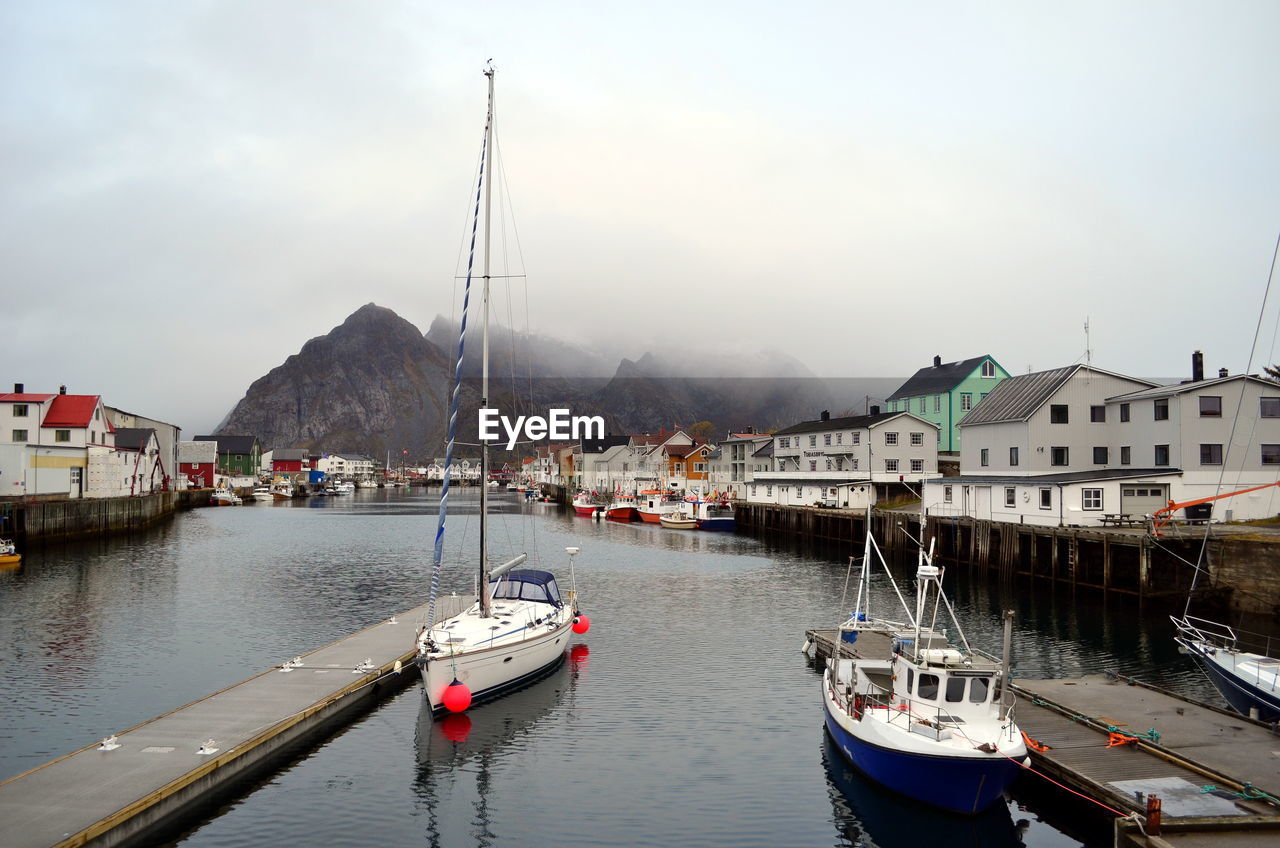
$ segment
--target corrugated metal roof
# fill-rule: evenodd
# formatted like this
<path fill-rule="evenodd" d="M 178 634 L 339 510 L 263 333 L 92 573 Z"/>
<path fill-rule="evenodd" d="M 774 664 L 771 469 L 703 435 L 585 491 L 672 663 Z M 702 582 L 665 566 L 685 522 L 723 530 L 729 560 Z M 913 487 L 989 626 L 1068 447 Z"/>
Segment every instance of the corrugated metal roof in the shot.
<path fill-rule="evenodd" d="M 931 365 L 920 369 L 886 400 L 893 400 L 945 393 L 950 391 L 971 374 L 990 355 L 984 355 L 958 362 L 946 363 L 936 366 Z"/>
<path fill-rule="evenodd" d="M 959 422 L 959 426 L 1026 420 L 1083 366 L 1073 365 L 1066 367 L 1007 378 L 996 385 L 988 395 Z"/>
<path fill-rule="evenodd" d="M 115 447 L 120 448 L 138 450 L 145 447 L 151 436 L 156 432 L 154 428 L 120 428 L 116 429 Z"/>
<path fill-rule="evenodd" d="M 1231 376 L 1154 387 L 1112 397 L 1107 400 L 1119 400 L 1123 401 L 1167 397 L 1188 392 L 1230 383 L 1244 379 L 1248 379 L 1266 386 L 1272 387 L 1275 391 L 1280 392 L 1280 384 L 1269 380 L 1265 380 L 1254 375 L 1235 375 Z"/>
<path fill-rule="evenodd" d="M 192 441 L 208 441 L 217 442 L 219 453 L 244 455 L 252 453 L 257 440 L 255 436 L 233 435 L 196 435 Z M 275 455 L 278 459 L 279 452 Z"/>

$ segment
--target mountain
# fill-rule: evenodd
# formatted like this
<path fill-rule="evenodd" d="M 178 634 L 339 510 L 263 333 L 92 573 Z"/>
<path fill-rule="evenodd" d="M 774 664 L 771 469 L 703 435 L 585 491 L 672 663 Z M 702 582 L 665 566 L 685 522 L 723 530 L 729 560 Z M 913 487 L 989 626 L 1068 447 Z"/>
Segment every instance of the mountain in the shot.
<path fill-rule="evenodd" d="M 547 337 L 522 335 L 494 324 L 490 332 L 490 405 L 506 415 L 547 415 L 550 408 L 568 408 L 573 415 L 602 415 L 608 433 L 648 432 L 710 420 L 718 433 L 753 426 L 767 430 L 817 418 L 823 409 L 838 415 L 863 411 L 897 388 L 903 381 L 892 378 L 819 379 L 803 364 L 782 352 L 653 351 L 611 366 L 603 355 L 585 347 Z M 327 452 L 359 453 L 379 457 L 407 450 L 415 462 L 444 454 L 452 376 L 451 354 L 456 344 L 456 325 L 438 316 L 425 334 L 389 309 L 367 303 L 326 335 L 309 340 L 300 351 L 254 383 L 215 432 L 257 435 L 266 448 L 300 447 Z M 477 412 L 480 400 L 478 327 L 469 326 L 458 422 L 460 443 L 477 443 Z M 463 445 L 461 455 L 475 455 L 474 447 Z"/>
<path fill-rule="evenodd" d="M 452 377 L 448 356 L 413 325 L 390 310 L 371 303 L 362 307 L 326 335 L 309 340 L 299 352 L 253 383 L 216 432 L 257 435 L 266 448 L 303 447 L 334 453 L 349 452 L 377 456 L 409 449 L 415 455 L 426 449 L 434 450 L 435 437 L 447 424 L 448 392 Z"/>

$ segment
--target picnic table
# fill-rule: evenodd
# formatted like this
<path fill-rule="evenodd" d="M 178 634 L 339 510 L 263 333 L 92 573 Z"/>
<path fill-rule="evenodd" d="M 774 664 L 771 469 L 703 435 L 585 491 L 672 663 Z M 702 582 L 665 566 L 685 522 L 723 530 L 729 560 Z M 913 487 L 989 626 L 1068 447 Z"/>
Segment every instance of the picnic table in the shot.
<path fill-rule="evenodd" d="M 1144 517 L 1125 513 L 1104 513 L 1100 519 L 1102 526 L 1129 527 L 1138 526 L 1143 523 Z"/>

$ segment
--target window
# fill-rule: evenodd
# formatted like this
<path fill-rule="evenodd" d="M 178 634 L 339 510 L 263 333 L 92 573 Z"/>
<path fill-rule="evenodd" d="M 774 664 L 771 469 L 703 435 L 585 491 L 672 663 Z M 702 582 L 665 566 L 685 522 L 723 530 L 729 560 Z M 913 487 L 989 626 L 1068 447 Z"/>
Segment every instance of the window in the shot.
<path fill-rule="evenodd" d="M 1016 491 L 1015 487 L 1007 487 L 1004 489 L 1005 499 L 1005 506 L 1011 508 L 1016 506 Z"/>
<path fill-rule="evenodd" d="M 57 429 L 55 432 L 55 442 L 70 442 L 70 429 Z"/>
<path fill-rule="evenodd" d="M 1098 465 L 1106 465 L 1108 462 L 1108 448 L 1104 446 L 1102 447 L 1093 447 L 1093 464 Z"/>
<path fill-rule="evenodd" d="M 1261 444 L 1261 461 L 1263 465 L 1274 464 L 1280 464 L 1280 444 Z"/>
<path fill-rule="evenodd" d="M 1263 418 L 1280 418 L 1280 397 L 1267 397 L 1265 396 L 1260 398 L 1260 416 Z"/>
<path fill-rule="evenodd" d="M 1039 505 L 1041 509 L 1051 509 L 1052 505 L 1052 489 L 1047 487 L 1043 487 L 1039 489 Z"/>
<path fill-rule="evenodd" d="M 886 472 L 896 473 L 899 469 L 899 463 L 898 459 L 885 459 L 885 468 Z"/>
<path fill-rule="evenodd" d="M 926 412 L 926 397 L 920 397 L 918 401 L 918 412 L 922 414 Z"/>
<path fill-rule="evenodd" d="M 803 497 L 803 490 L 804 492 L 803 486 L 797 486 L 796 495 L 798 500 Z"/>
<path fill-rule="evenodd" d="M 944 485 L 944 502 L 949 503 L 953 502 L 953 487 L 950 485 Z"/>
<path fill-rule="evenodd" d="M 914 671 L 911 667 L 907 667 L 907 683 L 906 690 L 909 695 L 912 691 L 914 682 Z"/>
<path fill-rule="evenodd" d="M 885 445 L 898 445 L 898 432 L 885 432 Z"/>
<path fill-rule="evenodd" d="M 921 673 L 919 677 L 917 696 L 922 699 L 932 700 L 937 698 L 939 691 L 939 676 L 932 674 Z"/>
<path fill-rule="evenodd" d="M 923 446 L 924 433 L 921 433 L 914 432 L 910 434 L 910 444 L 914 446 Z"/>
<path fill-rule="evenodd" d="M 989 450 L 986 448 L 982 448 L 980 451 L 980 465 L 984 467 L 989 465 Z"/>
<path fill-rule="evenodd" d="M 1082 491 L 1082 508 L 1085 510 L 1101 510 L 1103 507 L 1103 490 L 1100 488 L 1084 488 Z"/>
<path fill-rule="evenodd" d="M 945 697 L 947 702 L 955 703 L 963 701 L 965 688 L 966 678 L 960 677 L 949 677 L 946 684 Z"/>
<path fill-rule="evenodd" d="M 1222 396 L 1201 396 L 1199 399 L 1199 412 L 1201 417 L 1221 417 L 1222 413 Z"/>
<path fill-rule="evenodd" d="M 935 395 L 933 399 L 933 409 L 934 413 L 941 413 L 941 395 Z M 1280 397 L 1275 400 L 1280 401 Z"/>
<path fill-rule="evenodd" d="M 707 463 L 703 462 L 694 462 L 694 469 L 695 473 L 705 473 L 707 470 Z"/>
<path fill-rule="evenodd" d="M 989 360 L 987 360 L 982 363 L 981 376 L 984 378 L 995 378 L 995 368 L 994 363 Z"/>
<path fill-rule="evenodd" d="M 1166 398 L 1153 401 L 1154 407 L 1153 420 L 1168 420 L 1169 416 L 1169 400 Z"/>
<path fill-rule="evenodd" d="M 961 393 L 960 400 L 961 410 L 966 411 L 971 409 L 973 405 L 973 398 L 972 393 Z"/>
<path fill-rule="evenodd" d="M 1121 403 L 1119 407 L 1120 422 L 1130 422 L 1130 403 Z"/>
<path fill-rule="evenodd" d="M 860 431 L 855 431 L 851 433 L 851 444 L 856 445 L 860 444 Z"/>
<path fill-rule="evenodd" d="M 830 472 L 833 468 L 833 464 L 831 459 L 826 459 L 826 470 Z"/>
<path fill-rule="evenodd" d="M 990 690 L 990 679 L 985 677 L 976 677 L 971 679 L 969 691 L 969 701 L 976 704 L 985 702 Z"/>
<path fill-rule="evenodd" d="M 1063 404 L 1054 404 L 1050 406 L 1050 422 L 1054 424 L 1064 424 L 1069 423 L 1069 410 L 1067 405 Z"/>
<path fill-rule="evenodd" d="M 1094 405 L 1090 407 L 1090 419 L 1091 423 L 1105 423 L 1106 419 L 1106 407 L 1103 405 Z"/>
<path fill-rule="evenodd" d="M 781 437 L 779 440 L 779 448 L 788 448 L 790 445 L 790 441 L 789 437 Z"/>
<path fill-rule="evenodd" d="M 809 460 L 809 471 L 817 471 L 817 460 Z"/>
<path fill-rule="evenodd" d="M 911 459 L 910 462 L 911 471 L 914 473 L 923 473 L 923 459 Z"/>
<path fill-rule="evenodd" d="M 17 442 L 26 442 L 28 438 L 28 431 L 24 429 L 16 429 L 12 431 L 12 441 Z"/>
<path fill-rule="evenodd" d="M 842 457 L 838 457 L 836 460 L 836 470 L 843 471 L 843 461 L 844 461 Z"/>
<path fill-rule="evenodd" d="M 1223 461 L 1222 448 L 1222 444 L 1200 444 L 1200 465 L 1221 465 Z"/>
<path fill-rule="evenodd" d="M 12 413 L 14 417 L 27 417 L 29 413 L 28 412 L 28 404 L 14 404 Z"/>
<path fill-rule="evenodd" d="M 1154 465 L 1159 466 L 1169 466 L 1169 445 L 1166 444 L 1154 445 Z"/>
<path fill-rule="evenodd" d="M 832 434 L 824 434 L 824 446 L 830 446 L 832 443 Z"/>
<path fill-rule="evenodd" d="M 1019 451 L 1018 447 L 1009 447 L 1009 463 L 1011 467 L 1016 467 L 1019 463 Z"/>
<path fill-rule="evenodd" d="M 817 442 L 816 441 L 816 435 L 809 435 L 809 447 L 816 447 Z"/>
<path fill-rule="evenodd" d="M 1131 446 L 1121 446 L 1120 451 L 1120 465 L 1131 465 Z"/>
<path fill-rule="evenodd" d="M 851 470 L 857 471 L 859 467 L 859 461 L 856 457 L 851 460 Z"/>
<path fill-rule="evenodd" d="M 839 445 L 843 443 L 843 433 L 836 433 L 836 444 Z"/>
<path fill-rule="evenodd" d="M 1063 445 L 1059 447 L 1051 447 L 1051 466 L 1065 466 L 1069 465 L 1069 449 Z"/>

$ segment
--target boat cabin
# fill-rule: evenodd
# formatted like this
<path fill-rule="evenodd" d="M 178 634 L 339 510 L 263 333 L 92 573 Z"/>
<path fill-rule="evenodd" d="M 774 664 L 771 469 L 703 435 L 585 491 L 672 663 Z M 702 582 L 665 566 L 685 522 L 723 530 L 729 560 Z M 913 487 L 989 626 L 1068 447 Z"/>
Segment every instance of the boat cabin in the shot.
<path fill-rule="evenodd" d="M 558 608 L 564 605 L 554 576 L 550 572 L 533 569 L 513 569 L 490 583 L 492 600 L 519 600 L 548 603 Z"/>

